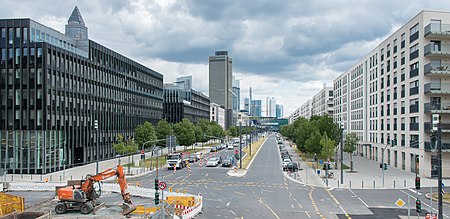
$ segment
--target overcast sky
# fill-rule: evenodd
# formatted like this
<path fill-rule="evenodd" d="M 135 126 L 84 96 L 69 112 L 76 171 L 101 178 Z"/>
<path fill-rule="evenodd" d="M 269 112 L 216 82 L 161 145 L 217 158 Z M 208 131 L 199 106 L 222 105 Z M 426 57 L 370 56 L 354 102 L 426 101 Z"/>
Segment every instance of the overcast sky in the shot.
<path fill-rule="evenodd" d="M 323 87 L 324 83 L 332 87 L 332 80 L 346 70 L 397 29 L 423 10 L 450 11 L 450 2 L 446 0 L 423 0 L 419 1 L 403 0 L 334 0 L 234 0 L 82 0 L 78 1 L 64 0 L 1 0 L 0 18 L 27 17 L 64 33 L 64 26 L 73 9 L 77 5 L 89 30 L 89 38 L 103 45 L 129 57 L 164 75 L 164 82 L 173 82 L 178 76 L 193 75 L 193 88 L 204 93 L 208 93 L 208 57 L 218 50 L 228 50 L 233 60 L 233 74 L 240 80 L 241 90 L 241 98 L 248 97 L 249 86 L 253 88 L 253 99 L 262 99 L 265 106 L 266 97 L 274 97 L 278 104 L 284 105 L 286 117 Z"/>

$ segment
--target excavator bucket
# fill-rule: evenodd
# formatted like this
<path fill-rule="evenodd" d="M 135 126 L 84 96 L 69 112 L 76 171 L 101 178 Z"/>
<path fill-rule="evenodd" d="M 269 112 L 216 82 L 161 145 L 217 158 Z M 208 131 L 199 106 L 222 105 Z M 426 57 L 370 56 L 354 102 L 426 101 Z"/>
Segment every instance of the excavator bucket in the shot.
<path fill-rule="evenodd" d="M 122 210 L 123 210 L 122 214 L 124 215 L 128 215 L 129 214 L 135 210 L 136 210 L 137 206 L 134 204 L 130 203 L 126 203 L 124 202 L 122 206 Z"/>

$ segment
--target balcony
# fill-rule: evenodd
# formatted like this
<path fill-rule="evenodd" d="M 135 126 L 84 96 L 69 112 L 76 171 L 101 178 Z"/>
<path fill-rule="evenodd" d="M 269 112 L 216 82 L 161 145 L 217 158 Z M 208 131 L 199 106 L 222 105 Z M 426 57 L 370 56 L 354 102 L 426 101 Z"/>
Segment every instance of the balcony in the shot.
<path fill-rule="evenodd" d="M 418 57 L 419 55 L 419 50 L 417 50 L 415 51 L 411 53 L 410 52 L 409 60 L 412 60 Z"/>
<path fill-rule="evenodd" d="M 446 58 L 450 57 L 450 44 L 438 43 L 431 42 L 424 46 L 424 55 L 430 58 Z"/>
<path fill-rule="evenodd" d="M 425 152 L 431 152 L 435 150 L 436 148 L 435 142 L 433 141 L 434 142 L 425 141 L 424 144 L 425 148 Z M 446 143 L 442 142 L 442 149 L 445 153 L 446 152 L 450 151 L 450 143 Z"/>
<path fill-rule="evenodd" d="M 419 112 L 419 105 L 417 104 L 413 104 L 415 105 L 410 105 L 409 108 L 409 113 L 415 113 Z"/>
<path fill-rule="evenodd" d="M 433 103 L 429 102 L 424 104 L 425 113 L 450 113 L 450 102 Z"/>
<path fill-rule="evenodd" d="M 441 132 L 444 133 L 450 133 L 450 123 L 440 123 Z M 429 134 L 432 130 L 432 126 L 431 122 L 425 122 L 424 125 L 425 132 L 429 132 Z"/>
<path fill-rule="evenodd" d="M 409 130 L 412 131 L 418 131 L 419 129 L 419 123 L 410 123 L 409 126 Z"/>
<path fill-rule="evenodd" d="M 450 39 L 450 24 L 443 24 L 431 23 L 424 27 L 424 36 L 427 37 L 433 38 Z"/>
<path fill-rule="evenodd" d="M 435 64 L 429 63 L 424 66 L 424 75 L 435 76 L 450 76 L 450 65 L 446 64 Z"/>
<path fill-rule="evenodd" d="M 410 91 L 409 95 L 412 96 L 410 95 L 415 95 L 419 93 L 419 87 L 412 87 L 411 89 L 410 87 Z"/>
<path fill-rule="evenodd" d="M 428 83 L 424 85 L 424 93 L 427 94 L 450 94 L 450 83 Z"/>
<path fill-rule="evenodd" d="M 419 70 L 417 67 L 416 69 L 410 70 L 409 74 L 410 72 L 410 78 L 412 78 L 419 75 Z"/>

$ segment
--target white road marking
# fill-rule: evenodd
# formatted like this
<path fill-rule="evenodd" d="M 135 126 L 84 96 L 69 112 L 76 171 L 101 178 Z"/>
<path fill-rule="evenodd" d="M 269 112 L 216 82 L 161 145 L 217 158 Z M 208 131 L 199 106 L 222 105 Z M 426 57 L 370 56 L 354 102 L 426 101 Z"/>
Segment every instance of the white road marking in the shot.
<path fill-rule="evenodd" d="M 207 188 L 208 188 L 206 184 L 204 185 L 206 189 Z"/>
<path fill-rule="evenodd" d="M 305 211 L 305 213 L 310 219 L 311 217 L 307 211 Z"/>
<path fill-rule="evenodd" d="M 358 198 L 368 209 L 369 206 L 359 197 Z"/>
<path fill-rule="evenodd" d="M 300 208 L 303 208 L 301 204 L 299 203 L 297 203 Z"/>
<path fill-rule="evenodd" d="M 230 209 L 230 212 L 234 215 L 236 216 L 235 212 Z"/>
<path fill-rule="evenodd" d="M 412 192 L 413 193 L 420 195 L 419 196 L 423 194 L 419 192 L 417 194 L 416 190 L 409 188 L 408 190 Z"/>
<path fill-rule="evenodd" d="M 293 203 L 292 205 L 291 203 L 291 208 L 294 209 L 295 208 Z"/>
<path fill-rule="evenodd" d="M 277 219 L 281 219 L 280 218 L 272 209 L 272 208 L 262 201 L 262 200 L 260 197 L 259 202 L 265 205 L 272 213 Z"/>
<path fill-rule="evenodd" d="M 292 197 L 292 193 L 290 191 L 289 193 L 289 197 Z"/>
<path fill-rule="evenodd" d="M 228 206 L 230 205 L 230 202 L 229 202 L 225 205 Z"/>

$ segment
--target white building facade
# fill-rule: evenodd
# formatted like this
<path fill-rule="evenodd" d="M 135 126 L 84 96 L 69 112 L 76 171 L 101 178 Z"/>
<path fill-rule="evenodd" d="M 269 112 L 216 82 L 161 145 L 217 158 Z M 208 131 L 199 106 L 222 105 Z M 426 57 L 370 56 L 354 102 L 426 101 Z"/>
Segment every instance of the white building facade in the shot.
<path fill-rule="evenodd" d="M 211 102 L 210 109 L 210 121 L 214 121 L 218 124 L 223 128 L 225 128 L 225 117 L 226 111 L 223 107 L 218 104 Z"/>
<path fill-rule="evenodd" d="M 333 115 L 333 87 L 326 87 L 326 85 L 323 86 L 325 87 L 312 98 L 312 107 L 311 114 L 314 115 L 319 115 L 319 116 L 327 114 L 331 116 Z"/>
<path fill-rule="evenodd" d="M 384 155 L 384 162 L 393 167 L 417 173 L 426 177 L 437 177 L 437 157 L 435 153 L 434 138 L 431 129 L 431 117 L 433 113 L 440 114 L 440 119 L 442 131 L 443 157 L 443 177 L 450 177 L 450 171 L 450 120 L 450 34 L 450 13 L 444 12 L 422 11 L 410 21 L 391 35 L 368 54 L 357 62 L 347 71 L 334 80 L 334 122 L 343 123 L 347 133 L 352 132 L 357 134 L 360 140 L 357 150 L 358 155 L 380 162 Z"/>

